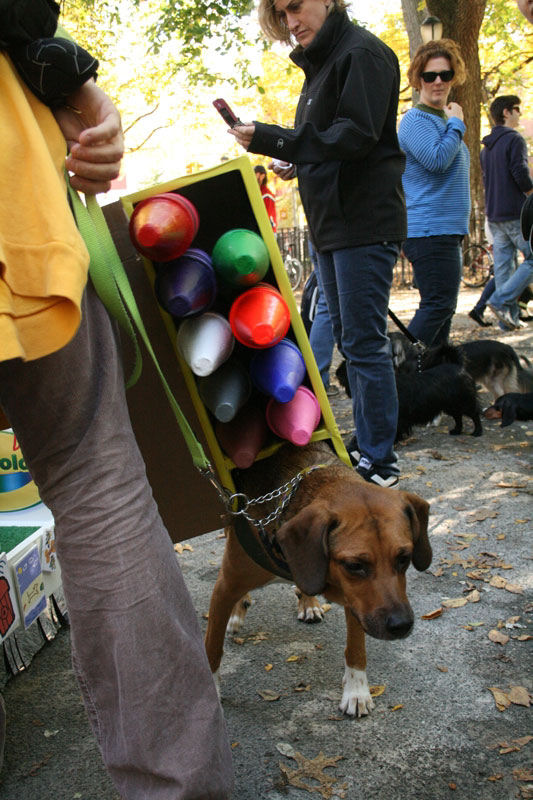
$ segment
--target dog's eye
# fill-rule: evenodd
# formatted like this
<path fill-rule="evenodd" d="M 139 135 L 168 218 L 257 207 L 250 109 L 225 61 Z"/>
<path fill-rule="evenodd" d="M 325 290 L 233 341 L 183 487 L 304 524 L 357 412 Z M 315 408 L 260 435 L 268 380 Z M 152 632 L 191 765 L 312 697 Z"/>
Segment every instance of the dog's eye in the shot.
<path fill-rule="evenodd" d="M 406 554 L 401 554 L 397 557 L 396 562 L 396 567 L 397 571 L 401 573 L 405 572 L 408 568 L 411 562 L 411 558 L 409 554 L 405 553 Z"/>
<path fill-rule="evenodd" d="M 371 568 L 369 564 L 365 562 L 359 561 L 343 561 L 342 565 L 346 572 L 351 576 L 365 578 L 369 576 L 371 572 Z"/>

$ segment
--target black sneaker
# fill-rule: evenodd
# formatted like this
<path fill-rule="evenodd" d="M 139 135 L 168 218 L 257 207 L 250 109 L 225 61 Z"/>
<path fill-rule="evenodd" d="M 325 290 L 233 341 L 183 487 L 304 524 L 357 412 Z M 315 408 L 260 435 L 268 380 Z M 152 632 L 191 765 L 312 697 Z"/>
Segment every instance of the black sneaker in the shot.
<path fill-rule="evenodd" d="M 360 460 L 359 464 L 356 469 L 356 472 L 366 481 L 385 488 L 398 488 L 399 484 L 399 476 L 394 474 L 385 474 L 380 471 L 365 458 Z"/>
<path fill-rule="evenodd" d="M 482 315 L 480 314 L 474 308 L 469 312 L 468 316 L 478 324 L 483 327 L 492 326 L 492 322 L 486 321 L 484 320 Z"/>
<path fill-rule="evenodd" d="M 353 466 L 357 466 L 361 458 L 361 454 L 359 450 L 359 447 L 357 439 L 356 434 L 353 434 L 349 442 L 346 446 L 347 451 Z"/>

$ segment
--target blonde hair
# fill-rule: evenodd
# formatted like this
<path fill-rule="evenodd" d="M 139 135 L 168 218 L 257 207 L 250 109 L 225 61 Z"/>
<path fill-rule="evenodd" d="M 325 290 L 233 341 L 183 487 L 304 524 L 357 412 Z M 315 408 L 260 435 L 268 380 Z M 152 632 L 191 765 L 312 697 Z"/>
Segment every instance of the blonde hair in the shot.
<path fill-rule="evenodd" d="M 416 89 L 421 89 L 421 77 L 429 60 L 433 58 L 443 57 L 449 61 L 450 65 L 454 72 L 454 77 L 452 80 L 452 85 L 461 85 L 465 83 L 467 76 L 466 67 L 457 43 L 450 39 L 442 39 L 440 40 L 433 40 L 423 45 L 419 46 L 408 69 L 408 79 L 411 86 Z"/>
<path fill-rule="evenodd" d="M 286 44 L 291 44 L 291 37 L 290 32 L 286 24 L 278 15 L 275 8 L 275 0 L 260 0 L 258 10 L 259 23 L 262 30 L 266 37 L 273 41 L 279 41 Z M 328 10 L 328 14 L 335 12 L 341 12 L 348 8 L 349 3 L 344 0 L 331 0 Z"/>

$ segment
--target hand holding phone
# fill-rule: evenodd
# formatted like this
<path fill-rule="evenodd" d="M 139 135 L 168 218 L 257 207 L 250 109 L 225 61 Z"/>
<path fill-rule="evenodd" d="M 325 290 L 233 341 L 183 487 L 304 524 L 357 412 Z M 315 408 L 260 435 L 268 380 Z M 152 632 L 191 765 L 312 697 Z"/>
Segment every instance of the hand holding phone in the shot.
<path fill-rule="evenodd" d="M 232 128 L 238 125 L 243 125 L 242 121 L 236 116 L 227 103 L 224 99 L 220 98 L 213 101 L 214 106 L 229 127 Z"/>

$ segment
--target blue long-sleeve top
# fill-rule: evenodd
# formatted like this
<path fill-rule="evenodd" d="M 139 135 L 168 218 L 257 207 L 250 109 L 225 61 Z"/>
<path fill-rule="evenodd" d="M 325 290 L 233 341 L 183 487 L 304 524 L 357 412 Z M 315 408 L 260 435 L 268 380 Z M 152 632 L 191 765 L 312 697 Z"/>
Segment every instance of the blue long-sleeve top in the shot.
<path fill-rule="evenodd" d="M 408 238 L 453 234 L 464 235 L 469 231 L 470 201 L 469 170 L 470 162 L 469 152 L 462 138 L 466 129 L 463 121 L 456 117 L 448 119 L 444 113 L 426 106 L 418 106 L 409 110 L 402 119 L 399 128 L 399 142 L 406 155 L 406 165 L 403 182 L 407 208 Z"/>

